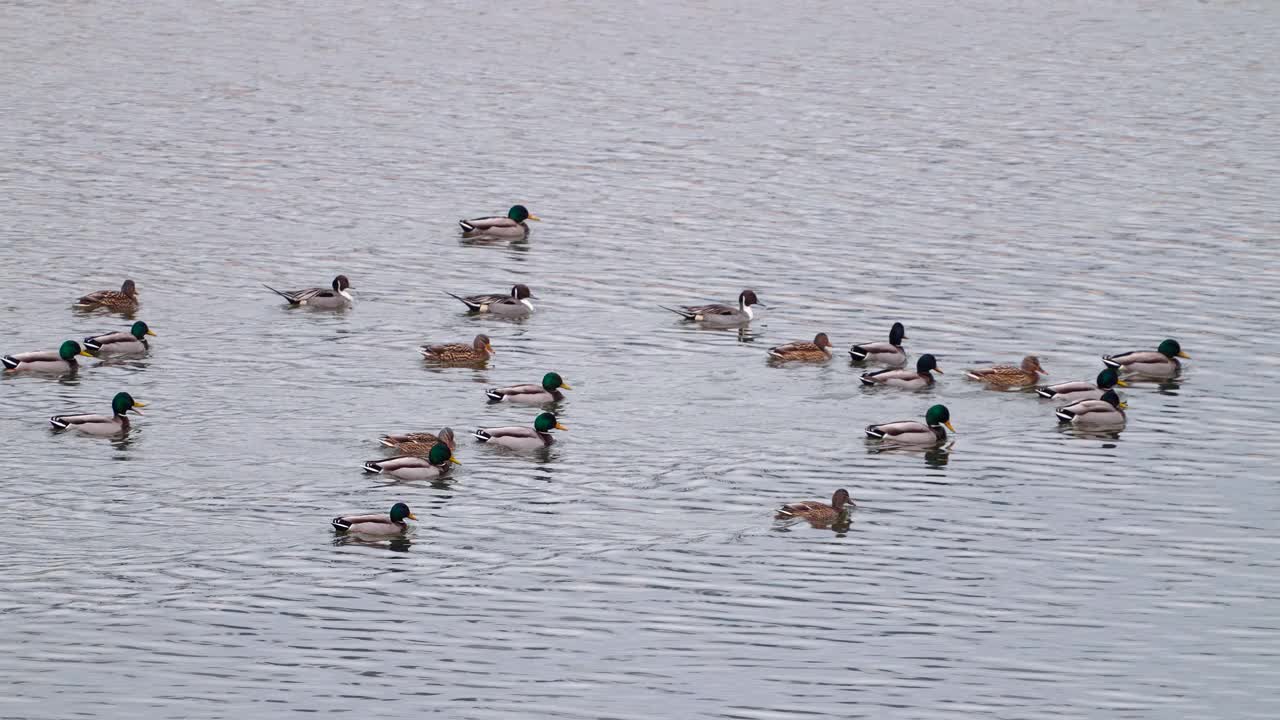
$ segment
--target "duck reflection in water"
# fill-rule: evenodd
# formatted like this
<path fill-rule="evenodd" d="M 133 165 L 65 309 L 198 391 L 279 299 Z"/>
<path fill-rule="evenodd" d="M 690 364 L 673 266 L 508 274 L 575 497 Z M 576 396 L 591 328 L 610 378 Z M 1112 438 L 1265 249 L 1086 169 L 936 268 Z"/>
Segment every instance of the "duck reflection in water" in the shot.
<path fill-rule="evenodd" d="M 338 547 L 354 545 L 386 549 L 395 552 L 408 553 L 413 543 L 412 535 L 403 535 L 381 538 L 347 534 L 335 536 L 333 540 L 333 546 Z"/>

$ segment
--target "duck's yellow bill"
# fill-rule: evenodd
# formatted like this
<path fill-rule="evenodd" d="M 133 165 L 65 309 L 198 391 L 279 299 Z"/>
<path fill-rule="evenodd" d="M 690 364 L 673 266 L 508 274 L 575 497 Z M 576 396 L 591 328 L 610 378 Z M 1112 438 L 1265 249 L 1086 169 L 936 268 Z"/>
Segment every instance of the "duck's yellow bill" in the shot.
<path fill-rule="evenodd" d="M 953 432 L 957 432 L 956 431 L 954 427 L 950 421 L 945 421 L 944 424 L 947 428 Z"/>
<path fill-rule="evenodd" d="M 134 404 L 135 407 L 146 407 L 147 403 L 135 400 L 133 404 Z"/>
<path fill-rule="evenodd" d="M 530 214 L 527 219 L 530 220 L 537 221 L 541 221 L 541 218 L 535 215 Z"/>
<path fill-rule="evenodd" d="M 157 336 L 157 334 L 149 329 L 148 329 L 145 334 L 149 336 Z"/>
<path fill-rule="evenodd" d="M 1128 406 L 1126 401 L 1121 401 L 1117 406 L 1121 409 L 1127 409 Z"/>
<path fill-rule="evenodd" d="M 415 520 L 415 521 L 419 519 L 411 512 L 405 516 L 409 519 Z"/>
<path fill-rule="evenodd" d="M 562 424 L 557 422 L 554 427 L 559 430 L 567 431 L 568 429 L 567 427 Z"/>
<path fill-rule="evenodd" d="M 560 389 L 572 390 L 573 389 L 568 383 L 564 383 L 562 382 Z"/>
<path fill-rule="evenodd" d="M 1130 386 L 1129 385 L 1126 381 L 1122 380 L 1117 380 L 1116 383 L 1117 386 L 1126 387 Z"/>
<path fill-rule="evenodd" d="M 936 367 L 934 367 L 932 371 L 941 374 L 945 374 L 940 368 Z"/>
<path fill-rule="evenodd" d="M 1181 351 L 1176 355 L 1181 358 L 1190 359 L 1190 357 L 1186 352 L 1182 351 Z"/>
<path fill-rule="evenodd" d="M 450 461 L 455 464 L 461 465 L 462 463 L 455 457 L 450 456 Z"/>
<path fill-rule="evenodd" d="M 89 357 L 91 358 L 96 357 L 86 350 L 82 349 L 78 354 L 81 356 Z"/>

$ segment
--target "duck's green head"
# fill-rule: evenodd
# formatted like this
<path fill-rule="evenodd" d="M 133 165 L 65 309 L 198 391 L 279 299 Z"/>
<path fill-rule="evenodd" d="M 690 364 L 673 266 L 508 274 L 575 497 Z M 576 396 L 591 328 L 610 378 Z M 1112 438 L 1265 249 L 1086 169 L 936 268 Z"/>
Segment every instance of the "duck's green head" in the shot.
<path fill-rule="evenodd" d="M 1127 403 L 1123 402 L 1118 395 L 1113 389 L 1109 389 L 1102 395 L 1101 399 L 1107 402 L 1117 409 L 1127 409 Z"/>
<path fill-rule="evenodd" d="M 398 502 L 391 507 L 389 515 L 391 520 L 398 523 L 403 522 L 406 518 L 409 519 L 417 520 L 416 516 L 412 513 L 406 503 Z"/>
<path fill-rule="evenodd" d="M 1158 352 L 1170 358 L 1179 357 L 1189 359 L 1190 356 L 1183 352 L 1178 341 L 1171 339 L 1165 339 L 1158 347 Z"/>
<path fill-rule="evenodd" d="M 130 411 L 140 415 L 144 414 L 137 408 L 146 406 L 146 404 L 135 400 L 128 392 L 119 392 L 113 397 L 112 408 L 115 415 L 121 416 Z"/>
<path fill-rule="evenodd" d="M 544 433 L 548 432 L 552 429 L 565 430 L 569 429 L 559 423 L 555 414 L 548 412 L 544 412 L 535 418 L 534 427 L 536 431 Z"/>
<path fill-rule="evenodd" d="M 145 336 L 155 336 L 156 334 L 150 330 L 146 323 L 141 321 L 136 321 L 131 327 L 130 331 L 133 336 L 141 340 Z"/>
<path fill-rule="evenodd" d="M 59 351 L 59 356 L 62 360 L 67 361 L 71 360 L 78 355 L 82 355 L 88 357 L 95 357 L 91 354 L 82 348 L 80 344 L 75 341 L 69 340 L 61 344 Z"/>
<path fill-rule="evenodd" d="M 890 337 L 890 344 L 896 346 L 901 345 L 902 340 L 906 339 L 904 325 L 900 322 L 895 322 L 891 328 Z"/>
<path fill-rule="evenodd" d="M 921 374 L 928 374 L 930 371 L 942 374 L 943 372 L 937 365 L 936 358 L 931 354 L 924 354 L 917 360 L 917 372 Z"/>
<path fill-rule="evenodd" d="M 1114 368 L 1108 367 L 1101 371 L 1098 375 L 1096 381 L 1098 388 L 1106 390 L 1118 385 L 1124 387 L 1128 384 L 1120 379 L 1118 373 Z"/>
<path fill-rule="evenodd" d="M 530 214 L 526 207 L 522 205 L 513 205 L 508 212 L 508 218 L 518 222 L 523 222 L 527 220 L 540 221 L 540 217 Z"/>
<path fill-rule="evenodd" d="M 925 415 L 926 423 L 931 427 L 935 427 L 939 425 L 944 425 L 954 433 L 956 429 L 951 425 L 949 411 L 946 406 L 939 404 L 929 408 Z"/>
<path fill-rule="evenodd" d="M 453 457 L 452 452 L 448 445 L 442 442 L 438 442 L 429 451 L 427 459 L 433 465 L 442 466 L 449 462 L 457 464 L 462 464 L 457 459 Z"/>
<path fill-rule="evenodd" d="M 554 372 L 550 372 L 545 374 L 542 380 L 542 387 L 549 392 L 553 392 L 558 389 L 573 389 L 566 383 L 565 383 L 559 374 Z"/>

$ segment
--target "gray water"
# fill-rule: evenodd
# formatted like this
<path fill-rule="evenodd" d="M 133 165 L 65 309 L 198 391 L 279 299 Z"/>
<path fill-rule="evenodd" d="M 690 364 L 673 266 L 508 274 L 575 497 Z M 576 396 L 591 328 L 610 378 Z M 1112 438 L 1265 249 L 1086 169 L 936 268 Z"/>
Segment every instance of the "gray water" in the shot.
<path fill-rule="evenodd" d="M 0 507 L 9 538 L 0 560 L 0 718 L 252 718 L 356 710 L 366 717 L 745 718 L 1276 718 L 1280 708 L 1280 494 L 1275 475 L 1280 144 L 1280 6 L 1270 2 L 556 3 L 125 3 L 7 3 L 0 7 L 0 353 L 32 350 L 127 325 L 121 317 L 73 313 L 74 298 L 134 277 L 156 342 L 147 358 L 85 368 L 75 377 L 0 380 Z M 1115 438 L 1059 430 L 1047 402 L 964 382 L 962 368 L 1039 353 L 1052 381 L 1093 378 L 1102 354 L 1150 347 L 1175 336 L 1192 357 L 1177 382 L 1129 387 L 1129 426 Z M 575 387 L 559 412 L 569 429 L 546 454 L 505 453 L 465 437 L 473 427 L 531 422 L 535 410 L 485 404 L 483 387 L 535 380 L 554 369 Z M 457 427 L 461 462 L 451 484 L 389 483 L 361 473 L 381 432 L 431 429 Z M 851 342 L 882 339 L 895 319 L 906 323 L 909 352 L 934 352 L 946 373 L 931 392 L 863 391 L 844 353 Z M 880 453 L 861 438 L 866 423 L 917 418 L 933 402 L 947 403 L 959 432 L 950 451 Z M 125 441 L 51 434 L 45 417 L 70 410 L 104 412 L 119 389 L 151 404 Z M 748 333 L 691 329 L 655 305 L 730 300 L 747 286 L 770 307 Z M 422 519 L 403 542 L 337 542 L 327 520 L 344 511 L 383 511 L 400 499 Z M 517 201 L 543 217 L 525 245 L 462 243 L 455 218 L 500 213 Z M 846 486 L 860 504 L 847 531 L 775 525 L 771 511 L 781 502 L 826 498 Z M 517 281 L 533 286 L 540 311 L 525 323 L 470 318 L 444 292 L 499 292 Z M 359 302 L 347 313 L 291 311 L 264 288 L 322 284 L 349 274 Z M 485 331 L 499 352 L 486 369 L 428 369 L 414 351 L 420 342 L 466 340 Z M 766 347 L 829 332 L 838 354 L 827 366 L 769 367 Z"/>

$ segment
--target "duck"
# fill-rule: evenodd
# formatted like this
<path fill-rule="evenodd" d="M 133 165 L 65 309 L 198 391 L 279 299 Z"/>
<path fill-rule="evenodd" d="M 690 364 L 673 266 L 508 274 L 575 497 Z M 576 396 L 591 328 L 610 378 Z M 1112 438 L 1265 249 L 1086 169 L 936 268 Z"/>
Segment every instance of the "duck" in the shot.
<path fill-rule="evenodd" d="M 749 323 L 756 317 L 752 307 L 768 308 L 758 298 L 752 289 L 745 289 L 739 294 L 737 307 L 720 304 L 713 304 L 697 306 L 680 306 L 676 308 L 658 306 L 682 316 L 686 321 L 700 322 L 712 326 L 731 326 Z"/>
<path fill-rule="evenodd" d="M 428 345 L 419 346 L 419 351 L 426 360 L 448 363 L 484 363 L 496 352 L 492 347 L 490 339 L 487 335 L 478 334 L 470 345 L 459 343 Z"/>
<path fill-rule="evenodd" d="M 492 402 L 508 401 L 515 403 L 539 405 L 563 400 L 562 390 L 572 390 L 571 386 L 563 381 L 562 377 L 558 373 L 548 372 L 543 377 L 540 384 L 525 384 L 484 390 L 486 395 Z"/>
<path fill-rule="evenodd" d="M 1009 388 L 1016 388 L 1032 386 L 1037 382 L 1040 376 L 1049 374 L 1041 366 L 1039 358 L 1033 355 L 1028 355 L 1023 358 L 1020 366 L 1002 365 L 966 370 L 966 377 L 983 382 L 992 387 Z"/>
<path fill-rule="evenodd" d="M 925 422 L 911 421 L 901 421 L 867 426 L 864 431 L 868 438 L 878 440 L 887 440 L 897 444 L 932 445 L 946 440 L 948 429 L 955 433 L 955 427 L 951 424 L 949 411 L 946 406 L 938 404 L 930 407 L 925 414 Z"/>
<path fill-rule="evenodd" d="M 1095 384 L 1084 381 L 1070 381 L 1037 388 L 1037 394 L 1042 397 L 1064 403 L 1068 403 L 1083 400 L 1099 400 L 1107 390 L 1117 386 L 1125 387 L 1129 384 L 1120 379 L 1117 370 L 1112 367 L 1107 367 L 1098 373 Z"/>
<path fill-rule="evenodd" d="M 80 298 L 76 301 L 75 306 L 80 309 L 108 309 L 116 311 L 132 311 L 138 309 L 138 294 L 134 280 L 128 278 L 123 282 L 120 291 L 102 290 L 91 293 Z"/>
<path fill-rule="evenodd" d="M 904 364 L 906 360 L 906 353 L 902 346 L 902 340 L 906 339 L 904 325 L 900 322 L 895 322 L 891 328 L 888 342 L 875 342 L 861 343 L 851 346 L 849 353 L 854 362 L 868 362 L 896 367 Z"/>
<path fill-rule="evenodd" d="M 83 433 L 101 436 L 114 436 L 128 431 L 132 425 L 126 413 L 133 412 L 139 415 L 144 414 L 137 408 L 146 407 L 145 403 L 135 400 L 128 392 L 119 392 L 113 398 L 111 406 L 113 412 L 111 416 L 87 414 L 56 415 L 49 418 L 50 424 L 57 430 L 73 429 Z"/>
<path fill-rule="evenodd" d="M 333 518 L 330 523 L 337 533 L 351 533 L 369 535 L 396 535 L 404 533 L 408 528 L 406 519 L 418 520 L 406 503 L 398 502 L 391 507 L 389 514 L 378 514 L 346 515 Z"/>
<path fill-rule="evenodd" d="M 5 372 L 67 373 L 76 371 L 79 367 L 77 356 L 94 357 L 78 343 L 72 340 L 67 340 L 62 343 L 57 351 L 36 351 L 3 356 L 0 360 Z"/>
<path fill-rule="evenodd" d="M 1125 425 L 1127 404 L 1120 399 L 1114 389 L 1107 389 L 1098 400 L 1089 399 L 1077 401 L 1055 410 L 1055 415 L 1061 423 L 1067 423 L 1079 427 L 1116 427 Z"/>
<path fill-rule="evenodd" d="M 88 352 L 96 356 L 135 354 L 145 353 L 149 348 L 147 336 L 157 336 L 144 321 L 138 321 L 133 323 L 128 332 L 107 333 L 84 338 L 83 345 Z"/>
<path fill-rule="evenodd" d="M 350 306 L 354 301 L 349 280 L 346 275 L 338 275 L 333 280 L 330 288 L 313 287 L 291 291 L 281 291 L 264 284 L 266 288 L 286 299 L 291 306 L 304 306 L 320 309 L 338 309 Z"/>
<path fill-rule="evenodd" d="M 862 383 L 869 386 L 882 385 L 912 389 L 920 389 L 932 386 L 936 382 L 930 372 L 944 373 L 937 366 L 936 358 L 931 354 L 924 354 L 917 361 L 916 370 L 912 371 L 902 368 L 891 368 L 874 372 L 864 373 L 859 377 Z"/>
<path fill-rule="evenodd" d="M 530 300 L 532 296 L 529 286 L 522 284 L 515 284 L 509 294 L 485 294 L 466 296 L 460 296 L 446 291 L 447 294 L 463 302 L 470 313 L 488 313 L 499 316 L 508 317 L 526 317 L 534 312 L 534 308 Z"/>
<path fill-rule="evenodd" d="M 450 427 L 443 427 L 436 435 L 429 432 L 420 432 L 395 435 L 389 434 L 381 436 L 379 440 L 382 446 L 399 450 L 401 454 L 427 456 L 434 445 L 438 443 L 445 443 L 451 450 L 456 448 L 454 433 Z"/>
<path fill-rule="evenodd" d="M 567 431 L 566 427 L 559 423 L 555 413 L 545 412 L 536 417 L 532 428 L 525 426 L 515 426 L 484 428 L 477 429 L 474 433 L 475 438 L 481 442 L 490 443 L 513 449 L 536 449 L 549 446 L 555 441 L 549 430 L 555 429 Z"/>
<path fill-rule="evenodd" d="M 1158 347 L 1156 351 L 1132 351 L 1103 357 L 1104 364 L 1127 373 L 1160 377 L 1168 377 L 1180 372 L 1181 364 L 1178 358 L 1191 359 L 1183 350 L 1177 340 L 1165 339 Z"/>
<path fill-rule="evenodd" d="M 371 460 L 363 463 L 362 467 L 366 473 L 382 474 L 396 479 L 410 481 L 435 480 L 446 474 L 450 468 L 449 463 L 461 464 L 452 454 L 451 449 L 444 443 L 436 443 L 425 457 L 418 455 L 400 455 L 382 460 Z"/>
<path fill-rule="evenodd" d="M 777 512 L 774 518 L 780 520 L 798 518 L 802 518 L 817 526 L 827 526 L 835 523 L 848 513 L 848 508 L 856 508 L 856 504 L 852 500 L 847 490 L 842 488 L 834 491 L 830 505 L 817 501 L 804 501 L 783 505 Z"/>
<path fill-rule="evenodd" d="M 462 230 L 464 238 L 485 239 L 523 239 L 528 237 L 530 230 L 525 221 L 541 221 L 539 217 L 530 213 L 524 205 L 514 205 L 509 210 L 506 216 L 494 216 L 459 220 L 459 224 Z"/>
<path fill-rule="evenodd" d="M 768 349 L 769 360 L 778 361 L 799 361 L 822 362 L 830 360 L 832 344 L 826 333 L 817 333 L 812 342 L 796 341 Z"/>

